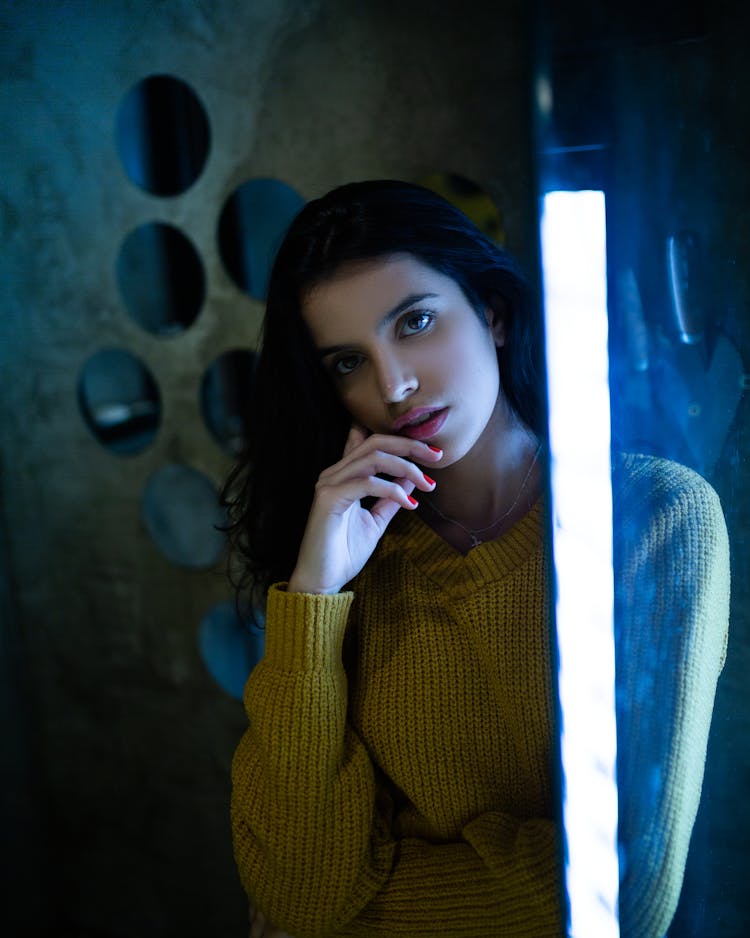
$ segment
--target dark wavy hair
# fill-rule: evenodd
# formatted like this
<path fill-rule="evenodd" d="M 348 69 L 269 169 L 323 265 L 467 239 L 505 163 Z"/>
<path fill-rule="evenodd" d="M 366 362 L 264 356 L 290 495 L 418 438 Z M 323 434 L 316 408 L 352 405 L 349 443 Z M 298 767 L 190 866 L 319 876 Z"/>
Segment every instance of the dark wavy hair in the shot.
<path fill-rule="evenodd" d="M 351 421 L 318 357 L 300 311 L 305 295 L 315 285 L 333 276 L 343 263 L 407 253 L 456 282 L 481 318 L 486 307 L 501 305 L 506 327 L 506 343 L 498 351 L 500 380 L 509 405 L 521 421 L 540 434 L 543 420 L 543 390 L 540 366 L 541 341 L 539 313 L 531 291 L 515 260 L 485 235 L 461 211 L 428 189 L 404 182 L 384 180 L 349 183 L 306 205 L 293 221 L 279 249 L 270 275 L 267 304 L 248 424 L 248 444 L 222 488 L 221 499 L 228 512 L 227 528 L 234 561 L 231 572 L 239 594 L 257 603 L 272 582 L 288 579 L 293 571 L 319 473 L 340 459 Z"/>

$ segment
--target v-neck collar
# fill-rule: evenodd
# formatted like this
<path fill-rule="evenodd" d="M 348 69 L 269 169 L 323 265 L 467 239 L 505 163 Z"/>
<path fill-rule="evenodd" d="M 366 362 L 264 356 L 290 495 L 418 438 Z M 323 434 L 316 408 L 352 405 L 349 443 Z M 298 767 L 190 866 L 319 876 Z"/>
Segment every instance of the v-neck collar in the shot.
<path fill-rule="evenodd" d="M 452 592 L 474 591 L 497 579 L 501 579 L 542 549 L 544 537 L 544 508 L 541 496 L 526 514 L 497 538 L 480 544 L 464 555 L 442 538 L 414 512 L 400 512 L 391 524 L 383 546 L 387 552 L 403 550 L 411 564 L 419 568 L 420 572 Z"/>

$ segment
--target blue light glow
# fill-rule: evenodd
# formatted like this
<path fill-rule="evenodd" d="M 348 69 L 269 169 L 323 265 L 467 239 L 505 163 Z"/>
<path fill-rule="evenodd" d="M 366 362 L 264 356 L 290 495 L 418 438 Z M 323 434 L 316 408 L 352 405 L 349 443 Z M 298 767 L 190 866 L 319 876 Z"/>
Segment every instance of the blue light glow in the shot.
<path fill-rule="evenodd" d="M 575 938 L 616 938 L 619 934 L 617 911 L 618 890 L 615 677 L 613 621 L 612 514 L 608 356 L 605 199 L 602 191 L 548 192 L 544 197 L 541 225 L 549 411 L 550 465 L 553 511 L 553 544 L 556 580 L 556 620 L 559 663 L 559 690 L 562 721 L 563 816 L 566 842 L 566 885 L 570 910 L 569 934 Z"/>

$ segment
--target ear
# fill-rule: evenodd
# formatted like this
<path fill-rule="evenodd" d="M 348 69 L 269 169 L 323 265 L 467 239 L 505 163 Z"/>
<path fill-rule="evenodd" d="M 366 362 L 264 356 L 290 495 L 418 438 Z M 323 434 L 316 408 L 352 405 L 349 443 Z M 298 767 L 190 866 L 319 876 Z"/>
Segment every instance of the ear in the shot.
<path fill-rule="evenodd" d="M 499 294 L 493 294 L 490 298 L 489 304 L 485 309 L 485 316 L 489 327 L 493 335 L 494 341 L 497 348 L 504 347 L 506 340 L 507 306 L 505 301 Z"/>

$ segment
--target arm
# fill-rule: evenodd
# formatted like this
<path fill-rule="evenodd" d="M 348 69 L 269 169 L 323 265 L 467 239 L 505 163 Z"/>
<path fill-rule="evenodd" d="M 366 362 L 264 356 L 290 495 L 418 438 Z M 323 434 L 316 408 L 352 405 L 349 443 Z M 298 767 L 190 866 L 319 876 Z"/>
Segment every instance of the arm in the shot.
<path fill-rule="evenodd" d="M 710 486 L 693 473 L 669 463 L 642 463 L 620 509 L 622 528 L 619 549 L 617 611 L 618 780 L 620 788 L 621 886 L 620 913 L 622 938 L 654 938 L 665 934 L 678 903 L 691 834 L 699 802 L 716 685 L 724 661 L 728 627 L 729 559 L 726 529 L 718 498 Z"/>
<path fill-rule="evenodd" d="M 246 701 L 250 725 L 234 759 L 233 827 L 236 857 L 245 889 L 267 918 L 294 935 L 509 935 L 550 936 L 560 934 L 556 829 L 550 820 L 523 821 L 491 811 L 469 822 L 456 842 L 435 844 L 414 837 L 394 838 L 390 797 L 360 740 L 346 723 L 347 689 L 340 651 L 352 594 L 328 596 L 294 595 L 275 589 L 269 593 L 267 655 L 248 681 Z"/>

